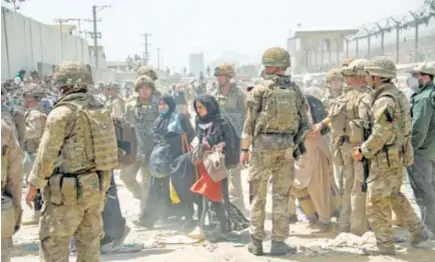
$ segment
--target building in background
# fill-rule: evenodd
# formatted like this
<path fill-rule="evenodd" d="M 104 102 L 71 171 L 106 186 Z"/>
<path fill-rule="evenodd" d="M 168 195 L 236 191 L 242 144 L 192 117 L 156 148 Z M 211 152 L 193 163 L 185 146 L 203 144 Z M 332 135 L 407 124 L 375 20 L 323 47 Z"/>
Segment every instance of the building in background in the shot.
<path fill-rule="evenodd" d="M 107 61 L 107 68 L 110 69 L 117 71 L 123 71 L 128 72 L 126 71 L 131 71 L 127 62 L 125 61 Z"/>
<path fill-rule="evenodd" d="M 204 59 L 204 55 L 201 51 L 201 53 L 195 54 L 190 54 L 189 59 L 189 73 L 194 75 L 195 77 L 199 77 L 200 73 L 203 72 L 204 74 L 205 66 Z"/>

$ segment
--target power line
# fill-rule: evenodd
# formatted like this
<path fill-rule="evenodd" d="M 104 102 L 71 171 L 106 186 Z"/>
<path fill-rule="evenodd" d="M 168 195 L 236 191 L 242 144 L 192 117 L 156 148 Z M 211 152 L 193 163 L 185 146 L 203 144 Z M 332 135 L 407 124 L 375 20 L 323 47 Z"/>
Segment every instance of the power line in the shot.
<path fill-rule="evenodd" d="M 97 11 L 99 11 L 109 7 L 109 8 L 112 6 L 108 5 L 99 6 L 93 5 L 92 8 L 93 20 L 92 18 L 93 26 L 93 31 L 92 35 L 94 44 L 95 64 L 96 69 L 97 68 L 99 67 L 99 63 L 98 58 L 99 58 L 98 49 L 98 38 L 101 38 L 101 33 L 97 31 L 97 22 L 99 22 L 97 19 Z"/>
<path fill-rule="evenodd" d="M 144 65 L 148 65 L 149 59 L 149 55 L 148 48 L 150 45 L 150 43 L 148 41 L 148 37 L 152 36 L 152 35 L 148 33 L 143 33 L 145 34 L 140 35 L 144 37 L 144 41 L 145 51 L 143 58 L 144 56 Z"/>

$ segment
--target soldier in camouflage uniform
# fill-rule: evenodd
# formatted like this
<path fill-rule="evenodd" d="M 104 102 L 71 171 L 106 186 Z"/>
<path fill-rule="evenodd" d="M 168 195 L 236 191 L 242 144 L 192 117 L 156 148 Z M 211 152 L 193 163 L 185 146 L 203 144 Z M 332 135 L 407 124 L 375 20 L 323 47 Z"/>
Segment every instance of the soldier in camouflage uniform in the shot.
<path fill-rule="evenodd" d="M 213 94 L 216 98 L 221 109 L 227 114 L 236 130 L 239 137 L 240 137 L 245 119 L 245 113 L 246 93 L 234 83 L 230 83 L 230 81 L 235 75 L 235 71 L 233 65 L 226 63 L 224 63 L 217 66 L 214 73 L 218 83 L 219 87 Z M 240 210 L 244 210 L 243 192 L 241 178 L 241 166 L 237 166 L 236 168 L 229 170 L 229 195 L 231 203 L 237 206 Z"/>
<path fill-rule="evenodd" d="M 329 108 L 341 94 L 343 89 L 343 77 L 341 73 L 341 69 L 339 68 L 333 68 L 326 73 L 325 79 L 326 85 L 325 92 L 321 100 L 327 110 L 329 110 Z"/>
<path fill-rule="evenodd" d="M 141 200 L 141 207 L 145 206 L 148 187 L 148 169 L 147 165 L 149 158 L 154 146 L 154 143 L 151 135 L 153 124 L 158 115 L 158 96 L 154 95 L 155 88 L 153 80 L 148 75 L 142 75 L 137 78 L 135 84 L 135 90 L 138 94 L 136 98 L 127 102 L 125 106 L 125 112 L 123 118 L 125 120 L 134 126 L 137 138 L 138 146 L 138 152 L 136 158 L 136 162 L 132 165 L 121 170 L 120 177 L 129 191 L 133 194 L 134 197 Z M 141 179 L 142 184 L 139 184 L 136 178 L 138 171 L 140 171 Z M 145 208 L 141 208 L 143 211 Z"/>
<path fill-rule="evenodd" d="M 117 165 L 117 143 L 113 124 L 110 114 L 98 100 L 87 93 L 87 89 L 92 83 L 92 77 L 85 65 L 74 61 L 61 63 L 54 77 L 54 81 L 62 96 L 48 116 L 46 126 L 37 153 L 34 165 L 28 180 L 29 185 L 26 197 L 26 204 L 31 205 L 35 198 L 37 189 L 43 189 L 44 205 L 42 209 L 39 227 L 40 257 L 41 261 L 67 261 L 69 256 L 69 240 L 74 236 L 76 240 L 77 254 L 77 261 L 100 261 L 100 237 L 102 233 L 102 213 L 105 195 L 110 185 L 111 175 L 111 169 Z"/>
<path fill-rule="evenodd" d="M 44 95 L 44 91 L 39 84 L 28 84 L 23 91 L 23 105 L 27 110 L 25 114 L 26 133 L 26 137 L 24 145 L 24 150 L 28 155 L 32 164 L 35 160 L 37 151 L 45 126 L 47 117 L 45 113 L 40 104 L 40 102 Z M 38 224 L 39 221 L 40 211 L 35 209 L 33 214 L 29 220 L 23 221 L 23 225 L 29 225 Z M 27 180 L 29 173 L 26 173 L 26 180 Z M 34 203 L 36 208 L 36 203 Z"/>
<path fill-rule="evenodd" d="M 296 252 L 295 248 L 287 246 L 284 241 L 289 237 L 289 219 L 288 204 L 289 194 L 294 178 L 294 157 L 298 157 L 303 151 L 303 138 L 307 129 L 307 113 L 308 107 L 301 91 L 285 74 L 286 69 L 290 66 L 290 55 L 286 50 L 280 47 L 273 47 L 264 52 L 262 62 L 265 67 L 264 79 L 261 84 L 254 87 L 247 99 L 247 112 L 242 134 L 241 151 L 240 161 L 245 164 L 249 162 L 249 149 L 252 143 L 251 165 L 249 169 L 249 196 L 251 207 L 251 241 L 248 246 L 248 251 L 256 255 L 263 255 L 263 249 L 262 242 L 265 237 L 264 224 L 266 215 L 265 208 L 268 182 L 271 177 L 273 197 L 272 218 L 272 236 L 271 255 L 283 255 L 289 252 Z"/>
<path fill-rule="evenodd" d="M 22 186 L 22 168 L 23 154 L 17 139 L 13 131 L 13 126 L 12 126 L 2 119 L 1 122 L 1 145 L 2 160 L 1 167 L 2 169 L 1 174 L 2 178 L 1 182 L 2 202 L 2 217 L 1 222 L 2 226 L 1 247 L 1 261 L 8 262 L 10 261 L 10 249 L 12 246 L 12 237 L 20 228 L 22 209 L 21 210 Z"/>
<path fill-rule="evenodd" d="M 320 135 L 321 130 L 328 130 L 327 127 L 331 128 L 333 145 L 332 146 L 334 165 L 342 167 L 343 185 L 342 208 L 338 223 L 340 232 L 350 232 L 357 235 L 363 235 L 368 229 L 365 213 L 365 194 L 361 192 L 361 187 L 363 175 L 362 163 L 355 161 L 352 156 L 353 148 L 364 140 L 362 136 L 364 124 L 369 121 L 371 104 L 371 91 L 366 85 L 364 67 L 368 60 L 362 59 L 357 59 L 341 69 L 347 85 L 343 94 L 331 105 L 328 117 L 318 124 L 314 126 L 311 135 Z"/>
<path fill-rule="evenodd" d="M 138 77 L 144 75 L 145 75 L 151 78 L 154 83 L 154 95 L 159 96 L 163 95 L 159 92 L 161 91 L 157 90 L 156 80 L 157 82 L 158 78 L 157 74 L 155 70 L 152 66 L 141 66 L 137 71 L 137 75 Z"/>
<path fill-rule="evenodd" d="M 415 246 L 429 238 L 422 223 L 414 212 L 408 200 L 400 191 L 404 173 L 404 166 L 409 166 L 413 160 L 412 144 L 409 138 L 411 131 L 411 119 L 409 105 L 405 96 L 394 85 L 391 80 L 396 77 L 396 66 L 391 60 L 385 57 L 374 57 L 365 67 L 367 81 L 370 87 L 374 89 L 372 113 L 373 117 L 373 125 L 370 135 L 366 141 L 354 149 L 353 157 L 358 160 L 365 158 L 371 160 L 370 173 L 367 183 L 367 217 L 371 228 L 375 234 L 378 250 L 362 250 L 369 254 L 395 255 L 394 237 L 392 227 L 392 210 L 404 220 L 404 225 L 411 233 L 412 238 L 411 245 Z"/>
<path fill-rule="evenodd" d="M 122 117 L 125 102 L 119 94 L 119 93 L 121 86 L 119 83 L 113 82 L 115 83 L 109 83 L 109 84 L 106 88 L 106 98 L 105 105 L 107 109 L 109 109 L 114 117 Z"/>

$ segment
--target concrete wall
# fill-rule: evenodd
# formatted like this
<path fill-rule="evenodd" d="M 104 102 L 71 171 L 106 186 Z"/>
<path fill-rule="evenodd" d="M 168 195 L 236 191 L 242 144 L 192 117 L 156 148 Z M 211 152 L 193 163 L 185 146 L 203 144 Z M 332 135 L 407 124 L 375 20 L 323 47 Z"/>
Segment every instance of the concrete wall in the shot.
<path fill-rule="evenodd" d="M 88 43 L 84 39 L 64 33 L 51 27 L 19 14 L 2 7 L 1 22 L 1 79 L 3 80 L 15 76 L 19 69 L 25 69 L 29 72 L 33 70 L 38 70 L 38 63 L 46 65 L 56 65 L 66 60 L 76 60 L 81 61 L 86 64 L 89 63 Z"/>

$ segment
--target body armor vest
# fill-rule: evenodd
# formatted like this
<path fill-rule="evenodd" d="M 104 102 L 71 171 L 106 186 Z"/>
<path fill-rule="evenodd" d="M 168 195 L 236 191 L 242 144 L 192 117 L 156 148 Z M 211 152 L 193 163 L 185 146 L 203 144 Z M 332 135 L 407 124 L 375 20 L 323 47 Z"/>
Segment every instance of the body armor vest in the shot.
<path fill-rule="evenodd" d="M 218 102 L 221 109 L 226 113 L 234 127 L 237 132 L 237 135 L 240 137 L 243 128 L 244 122 L 243 116 L 244 112 L 241 112 L 241 107 L 243 106 L 238 104 L 240 100 L 239 101 L 238 96 L 226 96 L 222 94 L 218 93 L 216 96 Z M 234 88 L 238 88 L 236 87 L 231 87 Z"/>

